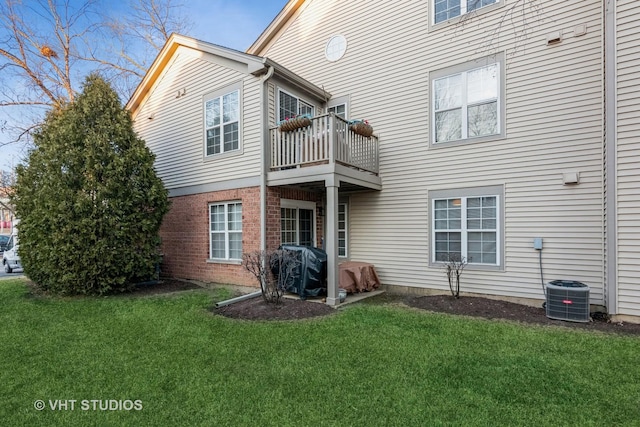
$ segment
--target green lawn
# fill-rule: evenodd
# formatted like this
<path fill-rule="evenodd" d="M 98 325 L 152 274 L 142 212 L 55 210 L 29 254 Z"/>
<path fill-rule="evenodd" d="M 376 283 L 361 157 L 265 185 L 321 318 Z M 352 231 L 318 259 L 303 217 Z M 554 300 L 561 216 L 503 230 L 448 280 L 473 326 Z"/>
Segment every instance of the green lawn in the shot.
<path fill-rule="evenodd" d="M 349 307 L 328 318 L 295 322 L 244 322 L 213 315 L 208 311 L 214 302 L 230 296 L 223 291 L 189 291 L 171 296 L 88 298 L 33 298 L 20 280 L 0 280 L 0 426 L 76 425 L 171 426 L 203 425 L 258 426 L 402 426 L 467 425 L 474 426 L 515 425 L 586 426 L 640 425 L 640 338 L 614 336 L 557 328 L 526 326 L 494 321 L 476 320 L 368 304 Z M 140 410 L 98 410 L 92 409 L 94 399 L 130 406 L 137 399 Z M 56 400 L 76 400 L 73 410 L 51 410 Z M 46 408 L 40 412 L 33 407 L 36 400 L 43 400 Z"/>

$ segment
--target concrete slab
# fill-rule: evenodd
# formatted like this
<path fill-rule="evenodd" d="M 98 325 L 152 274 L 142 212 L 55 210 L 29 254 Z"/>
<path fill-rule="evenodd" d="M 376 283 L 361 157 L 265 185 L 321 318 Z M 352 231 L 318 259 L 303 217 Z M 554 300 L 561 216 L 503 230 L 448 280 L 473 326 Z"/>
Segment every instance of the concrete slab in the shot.
<path fill-rule="evenodd" d="M 343 307 L 349 304 L 355 303 L 363 300 L 367 298 L 373 297 L 382 294 L 387 291 L 383 289 L 377 289 L 377 290 L 366 292 L 348 294 L 344 302 L 333 307 L 338 308 Z M 314 303 L 326 303 L 326 297 L 309 297 L 305 300 Z M 299 299 L 299 295 L 292 293 L 286 293 L 283 298 L 290 299 Z"/>

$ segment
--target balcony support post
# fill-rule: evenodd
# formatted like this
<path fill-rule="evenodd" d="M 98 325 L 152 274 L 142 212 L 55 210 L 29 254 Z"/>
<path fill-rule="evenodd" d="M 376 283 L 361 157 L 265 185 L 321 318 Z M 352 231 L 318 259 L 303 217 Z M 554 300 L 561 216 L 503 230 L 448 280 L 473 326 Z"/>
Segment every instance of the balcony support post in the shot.
<path fill-rule="evenodd" d="M 335 136 L 335 117 L 332 113 L 327 117 L 328 121 L 328 140 L 329 148 L 328 146 L 329 162 L 330 164 L 334 164 L 336 159 Z"/>
<path fill-rule="evenodd" d="M 326 301 L 327 305 L 334 306 L 339 303 L 338 289 L 339 285 L 338 236 L 338 211 L 339 189 L 339 182 L 332 182 L 326 181 L 326 199 L 327 203 L 326 210 L 326 228 L 325 249 L 327 253 L 327 297 Z"/>

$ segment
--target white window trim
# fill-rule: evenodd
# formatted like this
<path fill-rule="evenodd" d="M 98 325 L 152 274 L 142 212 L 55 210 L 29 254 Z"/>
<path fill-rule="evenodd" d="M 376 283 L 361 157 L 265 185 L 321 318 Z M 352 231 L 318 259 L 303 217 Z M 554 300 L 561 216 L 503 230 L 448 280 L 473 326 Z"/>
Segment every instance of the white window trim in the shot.
<path fill-rule="evenodd" d="M 345 218 L 345 225 L 344 230 L 340 229 L 338 220 L 338 232 L 344 231 L 345 235 L 344 241 L 345 239 L 344 255 L 340 255 L 340 251 L 339 242 L 338 243 L 338 257 L 344 259 L 348 258 L 349 254 L 349 207 L 348 203 L 344 202 L 340 202 L 338 207 L 344 206 Z"/>
<path fill-rule="evenodd" d="M 468 228 L 468 200 L 471 198 L 495 198 L 496 202 L 496 212 L 500 209 L 500 205 L 498 196 L 489 194 L 480 196 L 468 196 L 454 197 L 453 200 L 460 200 L 460 223 L 461 227 L 457 229 L 436 229 L 435 224 L 436 220 L 434 215 L 432 215 L 432 245 L 436 246 L 436 235 L 438 232 L 451 233 L 460 233 L 461 237 L 461 255 L 470 265 L 474 264 L 495 266 L 499 265 L 500 250 L 498 242 L 499 234 L 498 227 L 499 229 L 498 218 L 496 218 L 496 228 L 491 230 L 481 229 L 472 229 Z M 474 232 L 485 232 L 496 233 L 496 263 L 492 264 L 488 263 L 476 262 L 470 258 L 468 252 L 469 234 Z M 432 262 L 442 262 L 435 259 L 437 252 L 435 249 L 432 253 Z M 441 198 L 437 199 L 433 199 L 434 202 L 444 200 L 452 200 L 452 198 Z M 436 210 L 433 202 L 432 207 L 432 212 Z"/>
<path fill-rule="evenodd" d="M 468 19 L 471 14 L 478 15 L 489 12 L 494 9 L 504 6 L 504 0 L 498 0 L 494 3 L 486 6 L 481 7 L 470 12 L 466 12 L 466 0 L 461 0 L 461 11 L 460 15 L 448 19 L 437 23 L 435 21 L 435 0 L 429 0 L 429 7 L 430 11 L 429 15 L 429 29 L 435 29 L 452 24 L 455 24 L 464 19 Z"/>
<path fill-rule="evenodd" d="M 501 139 L 505 138 L 506 134 L 505 130 L 506 126 L 505 119 L 506 115 L 505 106 L 506 102 L 505 98 L 505 74 L 504 53 L 499 53 L 488 57 L 482 58 L 454 66 L 434 71 L 430 73 L 430 92 L 429 107 L 430 113 L 429 117 L 430 131 L 429 143 L 431 148 L 438 148 L 452 145 L 482 142 Z M 497 103 L 497 120 L 498 132 L 494 134 L 475 137 L 468 137 L 450 141 L 436 142 L 435 101 L 435 81 L 445 77 L 452 76 L 458 74 L 463 74 L 463 101 L 462 106 L 463 110 L 468 107 L 466 100 L 466 76 L 468 72 L 493 64 L 497 64 L 499 77 Z M 466 112 L 462 115 L 463 136 L 467 133 L 467 115 Z"/>
<path fill-rule="evenodd" d="M 203 96 L 202 103 L 202 123 L 203 129 L 202 133 L 203 137 L 203 158 L 206 160 L 214 159 L 231 155 L 235 155 L 242 154 L 243 148 L 243 97 L 242 82 L 238 82 L 231 85 L 218 89 Z M 224 141 L 221 140 L 221 153 L 207 154 L 207 137 L 206 114 L 206 103 L 211 100 L 219 98 L 237 91 L 238 93 L 238 148 L 228 151 L 224 151 Z M 221 136 L 223 133 L 223 125 L 221 122 Z"/>
<path fill-rule="evenodd" d="M 496 197 L 496 213 L 497 217 L 496 236 L 496 264 L 469 263 L 467 268 L 478 270 L 495 270 L 504 271 L 505 256 L 504 255 L 505 242 L 504 233 L 505 228 L 504 203 L 504 185 L 497 185 L 495 186 L 469 188 L 453 190 L 435 190 L 429 191 L 429 257 L 429 266 L 435 268 L 441 268 L 445 263 L 441 261 L 435 261 L 435 257 L 436 253 L 435 248 L 435 216 L 434 212 L 435 200 L 458 198 L 491 197 Z M 466 256 L 467 250 L 467 239 L 462 238 L 462 256 Z M 461 212 L 461 221 L 466 221 L 466 212 Z M 466 229 L 466 223 L 463 228 Z"/>
<path fill-rule="evenodd" d="M 241 258 L 231 258 L 230 254 L 229 233 L 230 235 L 228 220 L 228 208 L 230 204 L 239 204 L 242 206 L 242 200 L 235 200 L 233 201 L 217 202 L 209 203 L 208 208 L 208 222 L 209 244 L 209 261 L 236 262 L 241 261 Z M 212 248 L 213 243 L 212 236 L 214 233 L 211 229 L 211 206 L 220 206 L 224 206 L 225 222 L 225 228 L 224 232 L 216 232 L 225 236 L 225 258 L 216 258 L 212 257 L 213 247 Z M 239 232 L 242 237 L 243 235 L 242 222 L 241 224 L 241 229 Z M 238 233 L 238 231 L 234 229 L 233 233 Z"/>
<path fill-rule="evenodd" d="M 313 213 L 312 219 L 313 219 L 312 235 L 312 239 L 317 247 L 317 223 L 316 204 L 315 202 L 295 200 L 293 199 L 280 199 L 280 208 L 293 209 L 300 209 L 311 210 Z M 300 232 L 299 215 L 296 224 L 297 228 L 296 233 L 298 245 L 300 240 Z M 281 231 L 281 240 L 282 238 L 282 229 Z"/>
<path fill-rule="evenodd" d="M 303 97 L 288 90 L 278 87 L 276 94 L 276 103 L 277 101 L 276 110 L 276 122 L 279 122 L 285 119 L 284 117 L 280 117 L 280 92 L 284 93 L 298 100 L 298 103 L 302 102 L 308 105 L 313 109 L 311 115 L 315 117 L 317 108 L 313 102 L 308 101 Z M 298 106 L 298 115 L 299 113 L 299 104 Z"/>

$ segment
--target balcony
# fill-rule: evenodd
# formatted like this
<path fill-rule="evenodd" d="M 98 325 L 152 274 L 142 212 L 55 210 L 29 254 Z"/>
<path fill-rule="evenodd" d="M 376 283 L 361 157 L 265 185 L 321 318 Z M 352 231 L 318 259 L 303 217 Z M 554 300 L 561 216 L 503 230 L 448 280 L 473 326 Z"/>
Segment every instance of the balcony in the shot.
<path fill-rule="evenodd" d="M 288 132 L 282 132 L 276 127 L 270 129 L 270 171 L 284 171 L 301 168 L 325 165 L 346 167 L 359 173 L 377 176 L 379 171 L 379 150 L 378 137 L 374 135 L 367 137 L 357 134 L 349 129 L 349 123 L 345 120 L 331 113 L 313 117 L 309 126 Z"/>

